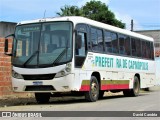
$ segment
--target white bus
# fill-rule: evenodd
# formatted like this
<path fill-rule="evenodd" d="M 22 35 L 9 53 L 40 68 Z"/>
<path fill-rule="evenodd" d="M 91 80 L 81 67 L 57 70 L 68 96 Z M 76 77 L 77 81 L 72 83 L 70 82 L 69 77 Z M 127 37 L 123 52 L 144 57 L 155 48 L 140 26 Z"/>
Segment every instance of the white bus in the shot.
<path fill-rule="evenodd" d="M 138 96 L 140 88 L 147 88 L 155 85 L 155 69 L 154 52 L 153 39 L 136 33 L 115 27 L 102 23 L 81 17 L 75 17 L 70 17 L 48 18 L 21 22 L 17 24 L 14 35 L 9 35 L 13 37 L 13 44 L 12 53 L 8 54 L 8 41 L 7 36 L 5 42 L 5 54 L 12 55 L 12 84 L 14 92 L 34 92 L 37 102 L 41 103 L 48 102 L 51 96 L 52 96 L 56 93 L 70 92 L 77 93 L 83 93 L 87 101 L 96 101 L 100 98 L 102 98 L 105 91 L 109 91 L 114 92 L 123 91 L 125 96 Z"/>

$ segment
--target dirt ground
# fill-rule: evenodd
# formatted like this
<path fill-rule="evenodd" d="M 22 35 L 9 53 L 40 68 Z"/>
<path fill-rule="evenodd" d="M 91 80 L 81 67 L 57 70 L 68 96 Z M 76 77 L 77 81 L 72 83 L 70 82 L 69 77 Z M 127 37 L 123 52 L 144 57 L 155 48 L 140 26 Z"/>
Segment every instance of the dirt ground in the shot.
<path fill-rule="evenodd" d="M 34 94 L 32 94 L 28 96 L 19 97 L 21 96 L 9 96 L 1 97 L 0 100 L 0 108 L 3 107 L 13 106 L 28 105 L 33 104 L 37 104 L 36 100 L 35 99 Z M 68 96 L 64 96 L 62 97 L 52 97 L 51 96 L 50 101 L 64 101 L 78 99 L 82 99 L 85 97 L 83 95 L 83 98 L 81 97 Z M 123 93 L 121 92 L 117 93 L 105 92 L 104 96 L 112 96 L 119 95 L 123 95 Z"/>
<path fill-rule="evenodd" d="M 26 105 L 30 103 L 36 103 L 35 99 L 33 95 L 25 96 L 21 97 L 23 96 L 19 97 L 21 96 L 15 96 L 11 95 L 13 96 L 5 96 L 0 98 L 0 107 L 14 106 L 19 105 Z"/>
<path fill-rule="evenodd" d="M 9 96 L 1 97 L 0 100 L 0 108 L 2 107 L 15 106 L 28 105 L 33 104 L 37 104 L 36 100 L 35 99 L 34 94 L 29 94 L 29 95 L 21 97 L 19 96 Z M 82 98 L 83 97 L 79 98 L 77 97 L 71 96 L 66 96 L 62 97 L 51 97 L 50 101 L 64 101 L 77 99 L 81 99 L 81 98 L 84 99 L 84 97 Z M 112 96 L 123 95 L 123 92 L 113 93 L 109 92 L 105 92 L 104 96 Z M 160 86 L 152 88 L 151 87 L 150 91 L 160 90 Z M 147 92 L 149 91 L 145 91 L 141 90 L 141 92 Z"/>

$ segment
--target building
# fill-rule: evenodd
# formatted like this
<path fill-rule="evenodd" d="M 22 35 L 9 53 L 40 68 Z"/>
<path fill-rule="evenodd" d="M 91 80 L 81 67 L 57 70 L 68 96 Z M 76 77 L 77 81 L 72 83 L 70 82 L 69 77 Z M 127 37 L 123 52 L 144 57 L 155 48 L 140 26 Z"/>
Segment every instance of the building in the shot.
<path fill-rule="evenodd" d="M 140 31 L 135 31 L 135 32 L 148 36 L 153 38 L 155 42 L 155 44 L 156 56 L 160 56 L 160 30 L 144 30 Z"/>
<path fill-rule="evenodd" d="M 11 22 L 0 21 L 0 38 L 4 38 L 6 36 L 10 34 L 13 34 L 15 29 L 15 27 L 17 23 Z"/>
<path fill-rule="evenodd" d="M 3 97 L 8 96 L 12 96 L 23 97 L 32 96 L 32 94 L 30 93 L 15 93 L 12 91 L 11 72 L 12 70 L 11 65 L 11 57 L 4 55 L 4 46 L 5 36 L 9 35 L 14 33 L 15 27 L 17 23 L 12 22 L 8 22 L 0 21 L 0 98 Z M 9 45 L 9 49 L 11 49 L 12 45 Z M 12 42 L 12 40 L 9 40 L 9 42 Z"/>

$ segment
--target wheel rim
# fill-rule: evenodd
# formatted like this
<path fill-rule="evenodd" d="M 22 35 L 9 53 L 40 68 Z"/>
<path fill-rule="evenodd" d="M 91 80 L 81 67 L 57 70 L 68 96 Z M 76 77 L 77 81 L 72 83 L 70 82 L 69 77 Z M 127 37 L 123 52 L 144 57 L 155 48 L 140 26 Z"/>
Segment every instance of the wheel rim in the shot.
<path fill-rule="evenodd" d="M 92 81 L 91 88 L 91 93 L 94 98 L 96 98 L 98 94 L 98 87 L 97 83 L 93 82 Z"/>

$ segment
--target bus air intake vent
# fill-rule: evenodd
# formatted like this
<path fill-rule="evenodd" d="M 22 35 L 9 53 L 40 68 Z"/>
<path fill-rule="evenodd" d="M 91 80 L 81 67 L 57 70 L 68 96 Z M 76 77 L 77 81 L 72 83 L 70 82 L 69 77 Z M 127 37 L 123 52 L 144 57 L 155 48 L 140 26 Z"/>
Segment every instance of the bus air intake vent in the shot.
<path fill-rule="evenodd" d="M 25 92 L 26 91 L 52 91 L 56 89 L 52 86 L 48 85 L 38 85 L 36 86 L 26 86 Z"/>
<path fill-rule="evenodd" d="M 44 74 L 40 75 L 23 75 L 24 80 L 52 80 L 55 76 L 57 74 Z"/>

